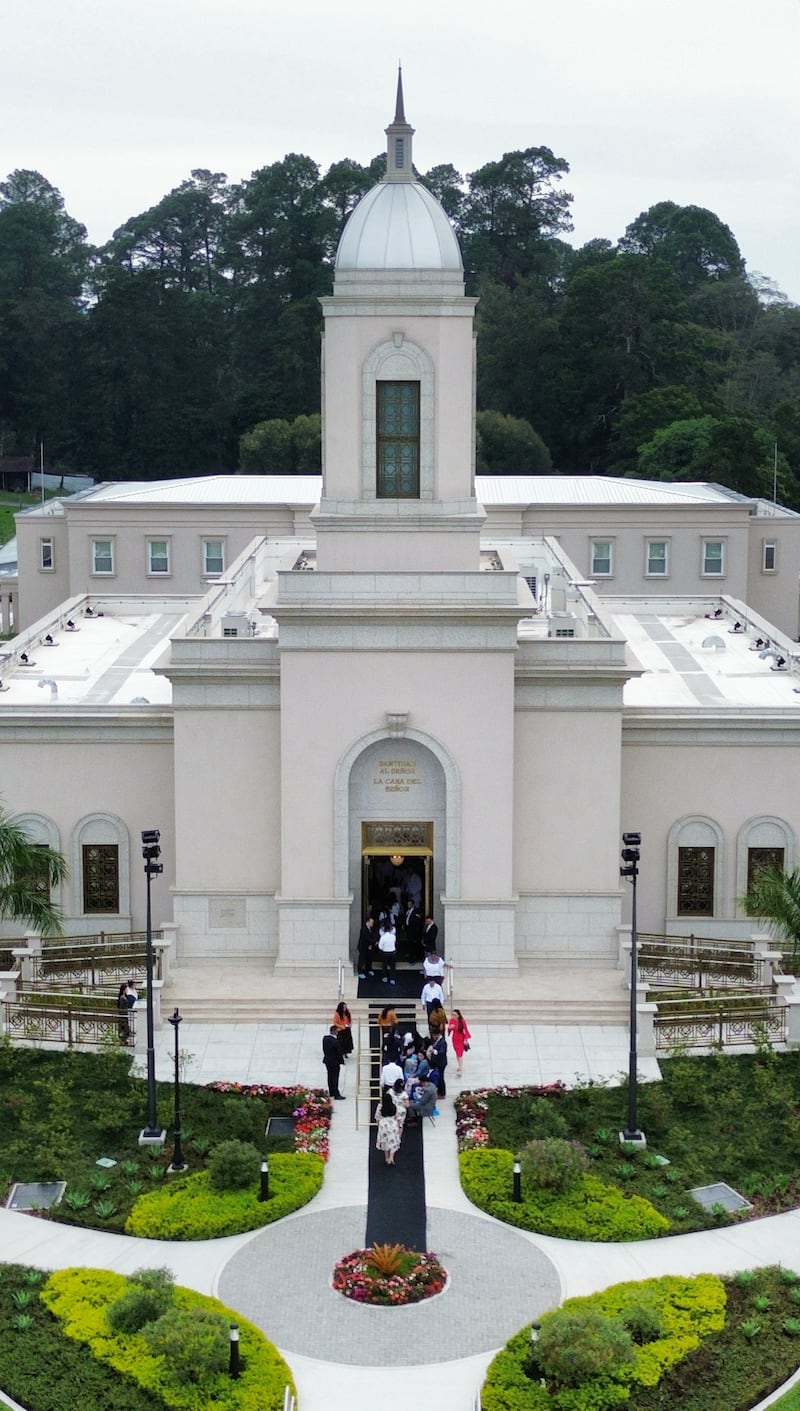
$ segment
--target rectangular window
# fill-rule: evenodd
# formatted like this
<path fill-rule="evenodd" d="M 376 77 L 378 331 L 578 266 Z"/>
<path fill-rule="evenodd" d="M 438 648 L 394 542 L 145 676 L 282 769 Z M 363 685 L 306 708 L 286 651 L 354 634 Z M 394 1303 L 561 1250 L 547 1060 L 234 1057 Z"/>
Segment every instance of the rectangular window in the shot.
<path fill-rule="evenodd" d="M 50 901 L 51 893 L 46 853 L 50 851 L 48 844 L 34 843 L 33 847 L 37 850 L 31 857 L 31 870 L 23 874 L 17 873 L 15 880 L 19 883 L 24 883 L 27 889 Z"/>
<path fill-rule="evenodd" d="M 119 912 L 119 850 L 116 844 L 109 845 L 91 844 L 82 847 L 83 877 L 83 907 L 84 913 L 114 914 Z"/>
<path fill-rule="evenodd" d="M 97 574 L 112 574 L 114 570 L 114 544 L 112 539 L 93 539 L 92 544 L 92 573 Z"/>
<path fill-rule="evenodd" d="M 147 561 L 149 574 L 170 574 L 170 548 L 169 541 L 164 539 L 150 539 L 147 544 L 148 554 Z"/>
<path fill-rule="evenodd" d="M 777 568 L 777 542 L 773 540 L 767 540 L 765 539 L 762 544 L 762 571 L 766 573 L 774 573 Z"/>
<path fill-rule="evenodd" d="M 376 493 L 378 498 L 420 498 L 420 383 L 413 381 L 390 382 L 380 381 L 376 384 L 377 394 L 377 478 Z"/>
<path fill-rule="evenodd" d="M 682 916 L 713 916 L 714 908 L 714 883 L 715 849 L 711 847 L 679 847 L 678 852 L 678 882 L 677 915 Z"/>
<path fill-rule="evenodd" d="M 780 847 L 755 847 L 748 849 L 747 860 L 747 892 L 751 891 L 760 873 L 766 870 L 784 871 L 784 849 Z"/>
<path fill-rule="evenodd" d="M 224 572 L 224 542 L 220 539 L 203 539 L 203 575 L 208 576 L 215 576 Z"/>
<path fill-rule="evenodd" d="M 668 541 L 660 540 L 647 540 L 646 575 L 650 577 L 658 576 L 659 577 L 666 576 L 668 572 Z"/>
<path fill-rule="evenodd" d="M 722 576 L 724 572 L 724 541 L 717 539 L 703 540 L 702 572 L 704 576 Z"/>
<path fill-rule="evenodd" d="M 54 559 L 54 546 L 52 538 L 40 538 L 39 542 L 40 548 L 40 569 L 43 571 L 54 571 L 55 566 Z"/>
<path fill-rule="evenodd" d="M 591 577 L 610 577 L 613 572 L 613 542 L 608 540 L 591 540 Z"/>
<path fill-rule="evenodd" d="M 402 169 L 404 162 L 404 139 L 401 137 L 395 137 L 395 167 L 398 169 Z"/>

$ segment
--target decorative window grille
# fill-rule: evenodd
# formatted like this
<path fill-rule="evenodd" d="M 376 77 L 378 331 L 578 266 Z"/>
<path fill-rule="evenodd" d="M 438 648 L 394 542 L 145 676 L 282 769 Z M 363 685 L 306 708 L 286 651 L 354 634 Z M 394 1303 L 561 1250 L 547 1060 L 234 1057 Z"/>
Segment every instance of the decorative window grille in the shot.
<path fill-rule="evenodd" d="M 682 916 L 712 916 L 714 911 L 714 885 L 715 851 L 714 847 L 678 847 L 678 882 L 677 915 Z"/>
<path fill-rule="evenodd" d="M 29 891 L 50 900 L 51 894 L 50 884 L 47 869 L 47 858 L 45 854 L 49 852 L 49 845 L 45 843 L 36 843 L 32 845 L 38 850 L 32 859 L 32 869 L 24 874 L 17 874 L 16 881 L 25 885 Z"/>
<path fill-rule="evenodd" d="M 83 869 L 83 913 L 96 913 L 113 914 L 119 912 L 119 850 L 117 844 L 89 844 L 83 846 L 82 853 Z"/>
<path fill-rule="evenodd" d="M 416 381 L 377 381 L 377 478 L 376 493 L 378 498 L 420 498 L 420 384 Z"/>
<path fill-rule="evenodd" d="M 785 866 L 785 850 L 781 847 L 753 847 L 748 849 L 747 858 L 747 892 L 751 891 L 760 873 L 766 870 L 772 870 L 783 871 Z"/>

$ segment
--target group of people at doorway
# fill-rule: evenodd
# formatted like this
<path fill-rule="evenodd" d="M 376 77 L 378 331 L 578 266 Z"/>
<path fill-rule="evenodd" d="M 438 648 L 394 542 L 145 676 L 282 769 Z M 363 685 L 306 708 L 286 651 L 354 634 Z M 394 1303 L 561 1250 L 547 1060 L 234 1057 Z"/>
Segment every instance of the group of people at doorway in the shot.
<path fill-rule="evenodd" d="M 379 965 L 382 971 L 381 980 L 394 986 L 396 962 L 400 954 L 412 964 L 419 964 L 428 950 L 435 950 L 438 934 L 438 927 L 431 916 L 423 917 L 409 897 L 404 910 L 398 900 L 380 908 L 377 919 L 370 913 L 364 921 L 359 935 L 357 955 L 357 970 L 359 979 L 373 978 Z"/>

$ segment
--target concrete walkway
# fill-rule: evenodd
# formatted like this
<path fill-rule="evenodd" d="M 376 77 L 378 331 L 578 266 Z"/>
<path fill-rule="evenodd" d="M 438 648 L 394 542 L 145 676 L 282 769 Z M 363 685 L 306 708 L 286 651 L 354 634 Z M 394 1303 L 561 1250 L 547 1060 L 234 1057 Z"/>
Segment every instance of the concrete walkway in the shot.
<path fill-rule="evenodd" d="M 330 1411 L 331 1404 L 346 1404 L 349 1411 L 402 1411 L 440 1396 L 456 1411 L 469 1411 L 493 1353 L 513 1331 L 565 1297 L 592 1292 L 615 1282 L 671 1272 L 719 1272 L 780 1262 L 800 1271 L 800 1213 L 790 1213 L 728 1229 L 615 1246 L 566 1242 L 508 1229 L 470 1206 L 458 1182 L 452 1096 L 458 1085 L 448 1068 L 449 1093 L 435 1127 L 424 1126 L 425 1164 L 430 1244 L 448 1268 L 451 1282 L 438 1298 L 412 1309 L 362 1309 L 333 1294 L 327 1283 L 333 1260 L 362 1242 L 366 1219 L 368 1114 L 364 1103 L 356 1126 L 352 1063 L 343 1084 L 349 1100 L 335 1106 L 328 1166 L 322 1191 L 305 1209 L 264 1231 L 195 1245 L 156 1242 L 59 1226 L 9 1211 L 0 1211 L 1 1258 L 49 1269 L 79 1264 L 129 1272 L 142 1266 L 169 1265 L 179 1283 L 219 1296 L 263 1328 L 285 1355 L 297 1383 L 300 1411 Z M 561 1079 L 572 1084 L 577 1074 L 618 1075 L 627 1067 L 627 1034 L 590 1026 L 580 1031 L 521 1026 L 474 1033 L 464 1087 Z M 288 1025 L 235 1025 L 193 1032 L 188 1024 L 181 1027 L 181 1049 L 193 1052 L 186 1079 L 199 1083 L 222 1077 L 237 1081 L 321 1084 L 320 1030 Z M 170 1077 L 171 1032 L 158 1040 L 158 1076 Z"/>

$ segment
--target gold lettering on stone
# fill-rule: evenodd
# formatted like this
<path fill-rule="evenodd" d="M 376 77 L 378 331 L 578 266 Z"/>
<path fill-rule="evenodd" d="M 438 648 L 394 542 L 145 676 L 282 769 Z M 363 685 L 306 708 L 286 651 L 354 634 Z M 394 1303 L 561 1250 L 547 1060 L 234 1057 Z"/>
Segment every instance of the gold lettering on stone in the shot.
<path fill-rule="evenodd" d="M 378 761 L 376 772 L 373 776 L 373 785 L 383 789 L 388 793 L 409 793 L 413 787 L 420 783 L 417 771 L 417 762 L 413 760 L 394 760 L 384 759 Z"/>

